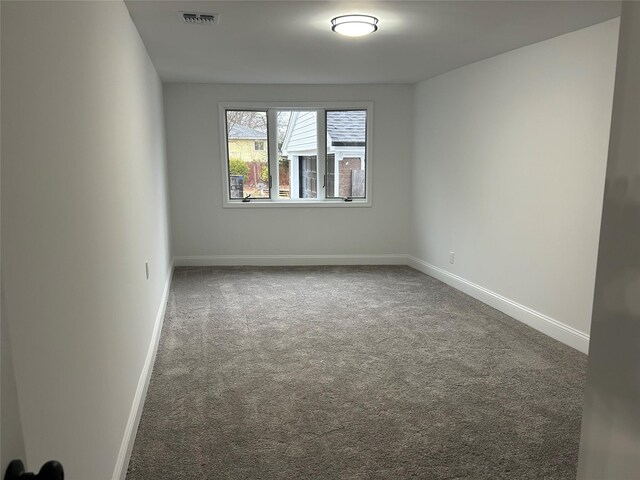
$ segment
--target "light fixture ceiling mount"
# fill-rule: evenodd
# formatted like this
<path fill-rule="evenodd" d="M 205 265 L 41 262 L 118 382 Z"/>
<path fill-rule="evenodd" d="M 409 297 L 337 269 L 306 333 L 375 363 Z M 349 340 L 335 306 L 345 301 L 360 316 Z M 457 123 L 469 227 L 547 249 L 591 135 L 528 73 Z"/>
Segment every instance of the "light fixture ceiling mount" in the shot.
<path fill-rule="evenodd" d="M 378 18 L 372 16 L 359 14 L 351 14 L 336 17 L 331 20 L 332 28 L 331 26 L 332 31 L 346 36 L 355 37 L 363 36 L 377 31 Z"/>

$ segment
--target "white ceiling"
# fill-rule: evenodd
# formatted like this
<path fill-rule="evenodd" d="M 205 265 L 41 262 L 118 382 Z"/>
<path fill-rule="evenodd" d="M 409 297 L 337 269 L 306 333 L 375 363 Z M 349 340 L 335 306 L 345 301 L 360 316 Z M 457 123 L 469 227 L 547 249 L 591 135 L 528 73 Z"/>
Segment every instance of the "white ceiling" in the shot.
<path fill-rule="evenodd" d="M 161 1 L 127 0 L 126 4 L 162 80 L 169 82 L 332 84 L 357 83 L 413 83 L 498 54 L 616 17 L 619 13 L 620 2 L 600 1 L 371 1 Z M 348 13 L 365 13 L 379 17 L 379 31 L 367 37 L 348 39 L 330 31 L 330 18 Z M 183 23 L 179 15 L 183 11 L 220 14 L 219 25 L 191 25 Z"/>

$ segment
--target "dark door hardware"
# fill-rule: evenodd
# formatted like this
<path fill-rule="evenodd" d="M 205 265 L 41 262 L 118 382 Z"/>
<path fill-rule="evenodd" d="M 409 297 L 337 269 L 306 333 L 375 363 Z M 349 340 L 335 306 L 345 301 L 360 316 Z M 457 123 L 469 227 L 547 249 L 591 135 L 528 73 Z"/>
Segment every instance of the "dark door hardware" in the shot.
<path fill-rule="evenodd" d="M 62 465 L 56 461 L 49 461 L 45 463 L 37 474 L 25 471 L 24 463 L 20 460 L 14 460 L 9 463 L 4 479 L 5 480 L 64 480 L 64 473 Z"/>

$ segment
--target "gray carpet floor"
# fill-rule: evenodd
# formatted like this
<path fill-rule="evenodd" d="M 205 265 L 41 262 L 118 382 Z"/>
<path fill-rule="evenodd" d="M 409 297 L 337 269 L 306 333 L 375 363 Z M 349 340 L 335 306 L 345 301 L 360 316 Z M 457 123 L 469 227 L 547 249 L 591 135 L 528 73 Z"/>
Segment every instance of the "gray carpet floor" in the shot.
<path fill-rule="evenodd" d="M 224 268 L 176 268 L 159 348 L 127 475 L 128 480 L 237 479 L 575 479 L 586 357 L 478 301 L 422 273 L 403 266 Z"/>

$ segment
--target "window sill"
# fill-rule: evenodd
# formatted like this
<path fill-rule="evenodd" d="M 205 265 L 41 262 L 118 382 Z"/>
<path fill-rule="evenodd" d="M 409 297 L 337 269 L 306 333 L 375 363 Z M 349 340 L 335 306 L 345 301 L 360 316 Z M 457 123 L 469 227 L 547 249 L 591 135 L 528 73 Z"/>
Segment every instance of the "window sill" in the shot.
<path fill-rule="evenodd" d="M 354 208 L 372 207 L 371 201 L 362 199 L 359 200 L 355 199 L 350 202 L 346 202 L 343 200 L 262 200 L 254 199 L 249 202 L 235 201 L 224 200 L 223 204 L 223 208 L 239 208 L 237 209 L 267 208 Z"/>

